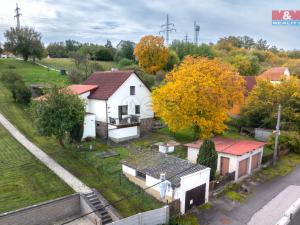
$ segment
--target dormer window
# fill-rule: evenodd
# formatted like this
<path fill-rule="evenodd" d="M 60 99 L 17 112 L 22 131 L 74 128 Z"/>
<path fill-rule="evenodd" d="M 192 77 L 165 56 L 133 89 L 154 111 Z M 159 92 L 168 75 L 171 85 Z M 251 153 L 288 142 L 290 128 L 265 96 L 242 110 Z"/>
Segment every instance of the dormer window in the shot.
<path fill-rule="evenodd" d="M 135 95 L 135 86 L 130 86 L 130 95 Z"/>

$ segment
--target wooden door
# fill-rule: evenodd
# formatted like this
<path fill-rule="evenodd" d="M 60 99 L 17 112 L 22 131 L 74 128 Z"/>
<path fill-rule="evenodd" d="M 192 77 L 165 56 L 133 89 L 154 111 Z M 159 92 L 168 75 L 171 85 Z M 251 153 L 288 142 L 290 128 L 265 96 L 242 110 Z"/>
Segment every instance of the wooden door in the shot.
<path fill-rule="evenodd" d="M 248 162 L 249 158 L 248 158 L 246 159 L 245 159 L 239 162 L 238 177 L 239 178 L 247 174 L 248 166 Z"/>
<path fill-rule="evenodd" d="M 256 153 L 258 154 L 254 154 L 252 157 L 251 170 L 251 171 L 259 167 L 260 163 L 261 153 Z"/>
<path fill-rule="evenodd" d="M 194 206 L 198 206 L 204 204 L 205 202 L 205 196 L 206 188 L 206 184 L 203 184 L 186 192 L 185 205 L 185 212 L 190 209 Z"/>
<path fill-rule="evenodd" d="M 221 175 L 224 176 L 229 173 L 229 165 L 230 159 L 226 157 L 221 156 L 221 160 L 219 161 L 221 161 L 220 170 Z"/>

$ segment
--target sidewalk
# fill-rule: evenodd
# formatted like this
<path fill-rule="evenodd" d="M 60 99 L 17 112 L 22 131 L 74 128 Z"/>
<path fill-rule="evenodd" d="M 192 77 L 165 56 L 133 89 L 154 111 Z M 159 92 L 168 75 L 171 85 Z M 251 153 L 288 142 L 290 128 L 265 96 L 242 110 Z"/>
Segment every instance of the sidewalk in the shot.
<path fill-rule="evenodd" d="M 72 188 L 75 192 L 82 193 L 88 193 L 92 192 L 92 190 L 60 165 L 45 153 L 39 148 L 30 141 L 20 132 L 0 113 L 0 122 L 17 141 L 21 143 L 24 147 L 43 163 L 59 177 Z"/>

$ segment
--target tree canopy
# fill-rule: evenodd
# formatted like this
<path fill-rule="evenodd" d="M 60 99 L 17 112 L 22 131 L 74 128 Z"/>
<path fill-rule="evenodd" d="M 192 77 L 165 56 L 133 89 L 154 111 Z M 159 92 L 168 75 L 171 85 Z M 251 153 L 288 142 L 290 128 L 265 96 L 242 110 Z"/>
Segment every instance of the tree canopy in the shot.
<path fill-rule="evenodd" d="M 235 102 L 237 104 L 242 101 L 244 89 L 244 81 L 240 75 L 233 69 L 231 65 L 223 63 L 216 59 L 212 60 L 205 58 L 187 56 L 178 67 L 166 75 L 166 84 L 155 89 L 152 93 L 153 109 L 157 116 L 162 118 L 173 132 L 185 128 L 194 127 L 198 137 L 208 138 L 215 133 L 222 133 L 226 127 L 224 122 L 227 118 L 227 112 Z"/>
<path fill-rule="evenodd" d="M 300 80 L 295 77 L 291 77 L 291 78 L 284 80 L 280 83 L 275 85 L 267 81 L 263 80 L 257 79 L 257 84 L 251 92 L 246 101 L 246 104 L 242 107 L 241 112 L 241 116 L 240 120 L 242 125 L 252 127 L 257 127 L 262 126 L 266 128 L 270 128 L 274 129 L 276 125 L 277 113 L 279 103 L 282 105 L 282 120 L 281 118 L 282 129 L 293 130 L 300 130 Z"/>
<path fill-rule="evenodd" d="M 11 52 L 16 55 L 21 55 L 25 61 L 27 61 L 29 57 L 37 58 L 41 59 L 42 55 L 43 55 L 44 49 L 43 45 L 41 41 L 41 34 L 37 32 L 32 28 L 27 27 L 17 28 L 11 27 L 9 31 L 8 29 L 4 34 L 4 35 L 6 39 L 5 45 L 5 49 Z"/>
<path fill-rule="evenodd" d="M 32 105 L 31 111 L 36 125 L 38 130 L 41 135 L 49 136 L 53 136 L 59 140 L 60 144 L 64 145 L 63 144 L 63 140 L 66 135 L 71 133 L 73 129 L 77 128 L 78 125 L 82 125 L 84 119 L 85 109 L 84 103 L 78 96 L 73 94 L 65 89 L 60 89 L 54 86 L 50 91 L 43 99 L 35 101 Z"/>
<path fill-rule="evenodd" d="M 136 46 L 134 50 L 134 53 L 137 59 L 139 64 L 146 72 L 151 73 L 155 73 L 162 69 L 166 64 L 168 60 L 168 56 L 169 52 L 167 48 L 164 45 L 164 41 L 163 37 L 154 36 L 152 35 L 147 35 L 149 36 L 144 36 Z"/>

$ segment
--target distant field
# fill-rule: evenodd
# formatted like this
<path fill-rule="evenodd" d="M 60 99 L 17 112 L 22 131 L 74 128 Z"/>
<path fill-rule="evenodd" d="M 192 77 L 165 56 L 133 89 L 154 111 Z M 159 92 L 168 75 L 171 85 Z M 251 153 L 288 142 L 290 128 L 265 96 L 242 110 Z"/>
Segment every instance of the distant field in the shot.
<path fill-rule="evenodd" d="M 33 204 L 52 199 L 70 194 L 73 192 L 70 187 L 61 181 L 56 175 L 40 162 L 36 159 L 20 144 L 0 125 L 0 200 L 0 213 L 28 206 Z"/>
<path fill-rule="evenodd" d="M 66 76 L 61 76 L 58 72 L 54 71 L 48 71 L 47 69 L 29 62 L 25 62 L 20 60 L 12 59 L 0 59 L 0 73 L 9 70 L 13 70 L 15 71 L 23 77 L 25 82 L 28 84 L 52 84 L 63 85 L 68 83 L 68 80 Z"/>
<path fill-rule="evenodd" d="M 60 69 L 64 69 L 69 70 L 73 68 L 75 68 L 75 64 L 72 59 L 68 58 L 53 58 L 47 59 L 49 58 L 44 58 L 44 59 L 37 61 L 40 63 L 45 65 L 59 70 Z M 105 70 L 111 70 L 112 67 L 116 67 L 116 63 L 112 61 L 94 61 L 97 63 L 101 65 L 104 69 Z"/>

